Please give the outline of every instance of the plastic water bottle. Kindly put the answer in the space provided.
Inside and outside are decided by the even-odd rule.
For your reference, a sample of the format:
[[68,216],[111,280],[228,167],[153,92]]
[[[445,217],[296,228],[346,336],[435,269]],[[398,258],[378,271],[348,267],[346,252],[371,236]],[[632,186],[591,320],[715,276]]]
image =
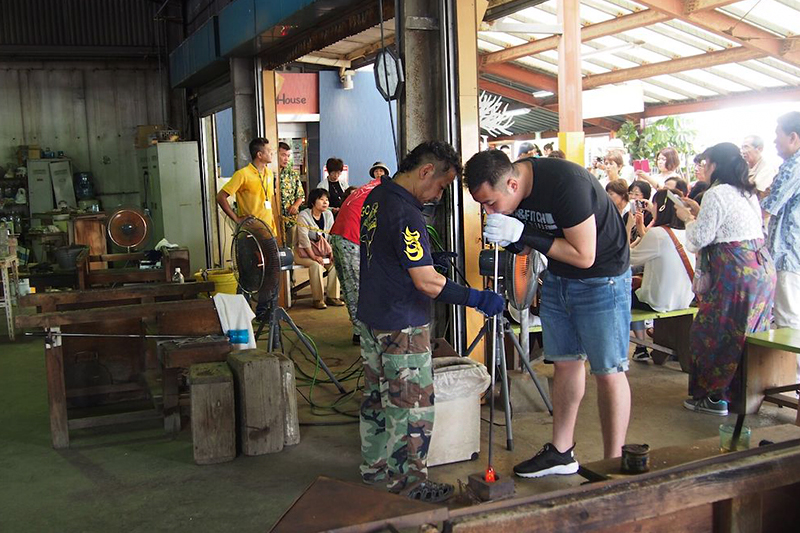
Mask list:
[[183,284],[185,281],[184,277],[179,267],[176,267],[172,278],[172,282],[177,283]]

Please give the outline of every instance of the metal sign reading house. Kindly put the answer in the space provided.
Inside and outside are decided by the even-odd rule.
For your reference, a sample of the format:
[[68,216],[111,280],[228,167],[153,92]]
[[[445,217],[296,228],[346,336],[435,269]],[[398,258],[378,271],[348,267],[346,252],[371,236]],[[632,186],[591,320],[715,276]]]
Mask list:
[[318,73],[276,73],[276,106],[278,115],[313,115],[319,113],[318,83]]

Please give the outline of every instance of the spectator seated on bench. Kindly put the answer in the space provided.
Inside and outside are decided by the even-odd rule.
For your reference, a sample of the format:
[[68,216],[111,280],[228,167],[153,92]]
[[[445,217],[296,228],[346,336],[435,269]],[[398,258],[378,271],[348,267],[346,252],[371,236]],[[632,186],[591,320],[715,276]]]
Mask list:
[[[343,306],[344,302],[339,298],[340,294],[339,282],[335,272],[331,247],[326,237],[334,222],[333,214],[328,210],[328,191],[321,189],[314,189],[309,195],[307,208],[298,215],[297,224],[297,241],[294,252],[295,256],[295,263],[309,268],[309,279],[311,286],[313,302],[313,306],[318,309],[325,309],[328,304],[336,306]],[[329,274],[324,292],[323,290],[323,274],[327,270]]]
[[[667,190],[658,190],[654,196],[652,202],[647,204],[647,209],[654,218],[653,227],[647,230],[644,225],[644,212],[640,211],[634,214],[640,237],[631,246],[631,266],[644,268],[639,286],[633,286],[632,308],[648,311],[667,312],[688,308],[694,297],[692,290],[692,281],[695,261],[694,254],[688,254],[684,248],[686,239],[684,223],[677,217],[673,202],[667,198]],[[633,361],[646,362],[652,358],[645,345],[639,343],[633,354]],[[641,341],[645,340],[644,321],[633,321],[631,325],[635,338]]]

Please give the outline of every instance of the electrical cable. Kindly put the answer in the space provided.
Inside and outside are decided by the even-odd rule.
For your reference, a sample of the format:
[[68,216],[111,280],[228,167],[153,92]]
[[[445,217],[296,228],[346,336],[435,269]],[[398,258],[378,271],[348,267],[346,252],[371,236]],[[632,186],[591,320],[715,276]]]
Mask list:
[[[399,169],[400,155],[397,139],[397,134],[392,110],[391,99],[388,99],[387,102],[391,127],[396,163],[396,168]],[[383,0],[377,0],[379,9],[380,31],[380,36],[381,50],[385,50],[384,26],[383,5]],[[384,76],[384,81],[388,90],[389,85],[388,78],[388,69],[384,66],[383,72]],[[399,70],[399,66],[395,61],[395,65]],[[385,65],[386,57],[384,54],[384,65]],[[394,31],[397,32],[397,27]]]

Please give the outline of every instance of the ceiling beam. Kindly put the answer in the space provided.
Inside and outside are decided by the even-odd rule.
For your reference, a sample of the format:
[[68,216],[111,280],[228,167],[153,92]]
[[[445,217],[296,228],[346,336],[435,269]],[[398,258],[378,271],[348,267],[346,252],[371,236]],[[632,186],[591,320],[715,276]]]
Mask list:
[[554,93],[558,93],[558,85],[557,78],[552,76],[512,65],[499,63],[482,67],[482,71],[488,73],[540,90],[545,90]]
[[[489,137],[489,142],[514,141],[530,141],[539,144],[542,142],[532,139],[531,133],[523,134],[525,133],[507,136]],[[583,129],[585,135],[589,136],[596,135],[604,135],[608,134],[608,130],[594,126],[588,126]],[[554,130],[550,130],[541,132],[539,133],[543,139],[553,138],[557,138],[559,132]]]
[[734,63],[762,57],[768,54],[761,51],[753,50],[741,47],[665,61],[583,77],[583,90],[590,89],[605,85],[647,78],[660,75],[677,73],[689,70],[698,69],[729,63]]
[[[641,12],[621,16],[605,22],[584,26],[581,30],[581,40],[586,41],[661,22],[671,19],[671,16],[654,10],[646,10]],[[540,53],[545,51],[554,50],[558,47],[559,36],[553,36],[483,55],[483,64],[489,64],[507,62],[523,57]]]
[[684,5],[684,9],[685,13],[695,13],[714,9],[740,1],[741,0],[685,0]]
[[[479,79],[479,85],[480,89],[499,95],[523,104],[529,107],[534,108],[544,109],[558,114],[558,105],[551,104],[545,107],[534,97],[530,94],[495,82]],[[590,119],[584,119],[585,122],[593,126],[601,128],[607,131],[616,131],[620,126],[620,122],[605,118],[594,118]]]
[[800,88],[793,87],[788,89],[779,89],[755,91],[750,93],[709,98],[690,102],[678,102],[670,104],[659,104],[647,106],[640,116],[644,118],[672,115],[676,115],[716,110],[749,105],[762,104],[766,101],[771,102],[790,101],[797,102],[800,98]]
[[490,21],[497,20],[504,17],[526,8],[535,6],[544,2],[547,0],[508,0],[504,1],[495,1],[491,2],[483,18],[484,21]]
[[660,12],[689,23],[710,32],[731,40],[747,48],[784,61],[796,66],[800,66],[800,51],[794,45],[792,40],[786,39],[747,23],[743,20],[712,10],[697,12],[687,12],[686,9],[691,2],[682,0],[637,0],[637,2]]
[[[343,58],[349,61],[353,61],[370,55],[378,51],[382,48],[381,42],[380,40],[376,42],[368,44],[345,55]],[[395,35],[393,34],[384,37],[384,42],[385,46],[392,46],[395,41]]]

